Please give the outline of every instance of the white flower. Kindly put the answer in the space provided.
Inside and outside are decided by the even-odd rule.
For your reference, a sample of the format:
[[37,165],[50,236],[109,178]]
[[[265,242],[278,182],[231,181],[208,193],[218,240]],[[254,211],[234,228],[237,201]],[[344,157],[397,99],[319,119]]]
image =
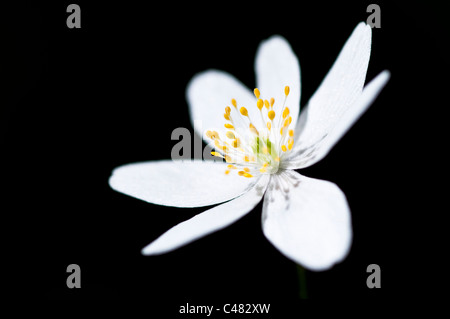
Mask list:
[[151,203],[179,207],[196,207],[222,203],[173,227],[142,250],[144,255],[154,255],[169,252],[199,238],[230,225],[252,210],[263,197],[262,228],[267,239],[287,257],[311,270],[325,270],[345,258],[351,245],[352,231],[350,211],[344,193],[333,183],[303,176],[293,170],[310,166],[322,159],[368,107],[389,79],[389,71],[383,71],[363,89],[371,48],[371,28],[360,22],[347,41],[331,69],[299,117],[300,93],[300,71],[298,61],[286,40],[279,36],[274,36],[262,43],[257,52],[255,65],[257,88],[252,92],[230,75],[220,71],[212,70],[201,73],[193,78],[187,87],[187,97],[192,121],[200,119],[210,128],[205,132],[197,132],[216,147],[214,155],[224,157],[227,162],[201,161],[183,162],[169,160],[128,164],[115,169],[109,181],[112,189]]

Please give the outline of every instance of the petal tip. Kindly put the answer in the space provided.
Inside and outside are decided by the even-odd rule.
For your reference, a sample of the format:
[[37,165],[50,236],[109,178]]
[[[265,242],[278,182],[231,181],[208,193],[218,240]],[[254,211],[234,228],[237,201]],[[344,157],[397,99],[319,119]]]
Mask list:
[[370,25],[363,21],[362,21],[360,22],[359,22],[355,29],[356,29],[360,28],[361,29],[365,28],[366,30],[371,32],[372,27],[371,29]]
[[389,80],[391,76],[391,72],[388,70],[384,70],[380,73],[380,77],[381,75],[385,81],[388,81]]
[[149,247],[149,245],[141,249],[141,254],[145,256],[153,255],[152,254],[152,253],[150,249],[148,249]]
[[278,47],[282,46],[291,51],[292,51],[290,44],[287,40],[287,39],[282,36],[278,34],[275,34],[266,39],[262,41],[261,42],[258,48],[258,52],[259,52],[263,49],[271,47]]
[[158,250],[158,249],[154,247],[154,242],[153,242],[149,244],[148,245],[141,249],[141,254],[145,256],[159,255],[164,253],[166,251],[160,250],[162,249]]

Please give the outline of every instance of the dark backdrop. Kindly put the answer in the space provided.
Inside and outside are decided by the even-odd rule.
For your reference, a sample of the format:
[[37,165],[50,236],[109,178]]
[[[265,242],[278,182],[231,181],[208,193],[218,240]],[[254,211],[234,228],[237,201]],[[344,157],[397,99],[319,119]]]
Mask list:
[[[3,11],[3,43],[1,129],[4,169],[5,202],[12,203],[4,211],[13,221],[5,219],[4,228],[14,230],[5,243],[13,255],[6,263],[19,271],[14,280],[20,292],[36,297],[64,299],[93,298],[141,299],[151,307],[175,314],[187,302],[198,305],[234,303],[271,303],[273,313],[298,309],[296,267],[265,240],[260,224],[261,204],[234,225],[166,255],[145,258],[139,253],[142,248],[172,226],[206,209],[181,209],[152,205],[113,191],[108,187],[108,179],[114,167],[131,162],[170,158],[172,130],[177,127],[191,128],[185,96],[186,85],[194,74],[209,68],[222,69],[236,76],[250,88],[254,87],[254,57],[259,42],[273,34],[281,34],[290,42],[300,61],[302,81],[302,107],[315,91],[355,26],[369,15],[365,10],[372,1],[347,1],[339,4],[314,1],[281,2],[243,6],[242,2],[223,2],[199,6],[168,3],[153,5],[141,2],[77,1],[81,8],[81,29],[66,28],[68,1],[22,4]],[[353,246],[347,259],[326,272],[307,272],[308,297],[312,299],[400,297],[408,294],[423,296],[430,274],[441,266],[433,261],[431,270],[423,267],[421,261],[429,255],[430,219],[439,222],[439,215],[425,199],[434,184],[423,182],[436,174],[432,171],[439,150],[436,141],[443,133],[437,123],[445,103],[436,94],[444,92],[448,34],[443,21],[445,8],[433,3],[377,1],[381,8],[381,28],[373,30],[372,54],[367,75],[368,81],[385,69],[391,70],[392,78],[374,104],[325,159],[300,173],[334,182],[345,192],[351,208],[354,234]],[[73,263],[80,265],[82,289],[66,288],[66,267]],[[380,265],[382,289],[368,289],[366,267],[373,263]],[[30,285],[30,274],[38,281]]]

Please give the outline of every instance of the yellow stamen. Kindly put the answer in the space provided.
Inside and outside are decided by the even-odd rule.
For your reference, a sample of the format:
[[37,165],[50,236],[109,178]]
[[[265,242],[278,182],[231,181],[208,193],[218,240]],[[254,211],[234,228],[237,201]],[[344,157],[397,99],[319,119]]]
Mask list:
[[234,129],[234,126],[230,124],[225,124],[225,126],[224,124],[225,128],[232,129]]
[[238,138],[231,142],[231,145],[235,148],[239,147],[241,144],[240,140]]
[[219,136],[219,134],[215,131],[209,131],[209,129],[206,133],[206,136],[211,139],[214,140],[217,138],[220,139]]
[[224,117],[226,120],[230,120],[230,114],[228,113],[224,113]]
[[225,109],[225,111],[228,115],[229,114],[231,113],[231,109],[228,105]]
[[288,115],[289,115],[290,111],[288,107],[286,107],[283,112],[282,115],[284,120]]
[[239,171],[238,174],[240,176],[242,176],[247,172],[243,171]]
[[291,124],[292,120],[292,118],[290,115],[284,122],[283,126],[286,127],[287,127]]
[[270,100],[270,105],[272,108],[275,102],[275,99],[272,97]]
[[257,102],[257,106],[259,110],[263,110],[262,109],[264,105],[264,103],[262,99],[258,99]]
[[243,176],[247,178],[250,178],[254,176],[248,173],[245,173]]
[[264,100],[264,104],[267,109],[269,109],[270,105],[268,100]]
[[282,145],[281,148],[283,152],[286,152],[287,151],[287,147],[284,145]]
[[293,147],[294,143],[294,139],[291,137],[290,139],[289,137],[288,144],[288,148],[290,151]]
[[290,92],[290,90],[289,86],[285,86],[285,95],[288,96]]
[[292,137],[294,136],[294,130],[290,129],[292,130],[289,130],[289,136]]
[[257,99],[259,99],[260,93],[259,89],[257,88],[255,88],[254,91],[254,95],[255,95]]
[[255,126],[251,123],[250,122],[249,127],[250,131],[255,134],[258,135],[259,135],[259,133]]
[[271,122],[267,122],[267,127],[270,131],[271,129]]
[[232,105],[236,108],[237,108],[237,103],[235,99],[233,98],[231,101]]
[[226,152],[227,154],[228,150],[227,146],[221,146],[223,147],[219,147],[219,149],[222,149],[225,154]]
[[246,168],[245,166],[244,171],[248,173],[249,171],[250,173],[250,170],[247,166]]
[[230,170],[226,170],[225,173],[225,175],[228,175],[230,172]]
[[271,110],[268,112],[268,116],[270,120],[273,120],[275,117],[275,111]]
[[226,135],[229,139],[233,139],[234,140],[236,138],[234,133],[232,131],[228,131],[227,130]]
[[241,107],[240,109],[240,113],[244,116],[248,116],[248,112],[246,108],[245,107]]
[[230,164],[226,167],[229,169],[237,169],[237,167],[233,165]]
[[225,155],[225,159],[227,163],[233,162],[231,157],[229,155]]
[[211,152],[211,155],[218,157],[222,157],[223,159],[223,157],[220,153],[216,152]]

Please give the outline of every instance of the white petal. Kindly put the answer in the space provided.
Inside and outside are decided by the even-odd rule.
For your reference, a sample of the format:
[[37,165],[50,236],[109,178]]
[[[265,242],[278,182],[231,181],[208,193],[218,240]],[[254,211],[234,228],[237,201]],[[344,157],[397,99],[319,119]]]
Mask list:
[[311,270],[325,270],[344,259],[348,252],[351,245],[352,232],[350,211],[345,196],[337,186],[330,182],[309,178],[288,170],[281,175],[275,175],[266,192],[264,200],[262,223],[264,233],[268,240],[286,256],[296,262]]
[[382,89],[386,84],[390,77],[390,71],[384,70],[368,84],[365,86],[363,91],[356,101],[342,116],[328,136],[326,140],[326,151],[328,152],[353,125],[368,108],[376,98]]
[[284,86],[290,86],[290,92],[286,104],[289,107],[292,118],[292,127],[294,127],[298,117],[299,111],[301,89],[300,68],[298,60],[287,41],[280,36],[273,36],[266,41],[262,42],[257,52],[255,63],[256,79],[257,86],[261,93],[261,98],[269,100],[271,97],[275,97],[275,102],[274,110],[277,116],[281,115],[283,103],[285,99]]
[[161,161],[144,162],[125,165],[115,169],[109,181],[110,186],[115,190],[123,193],[154,204],[179,207],[197,207],[217,204],[234,198],[250,190],[255,182],[254,178],[244,178],[235,174],[224,175],[227,164],[222,162],[204,161],[175,161],[165,160]]
[[[237,119],[240,115],[234,108],[230,101],[234,98],[237,102],[238,108],[245,106],[254,122],[255,126],[259,128],[262,124],[260,118],[259,111],[256,106],[256,99],[251,91],[234,77],[226,72],[215,70],[209,70],[196,75],[192,79],[188,85],[186,93],[189,106],[191,121],[201,121],[202,131],[198,127],[194,127],[195,131],[206,140],[209,140],[205,135],[206,130],[216,130],[222,137],[225,131],[224,124],[228,122],[224,119],[225,107],[230,106],[232,110],[232,117],[236,119],[235,126],[242,123]],[[248,129],[248,124],[246,124],[244,129]]]
[[309,149],[308,150],[299,148],[294,150],[291,157],[286,159],[283,163],[284,168],[298,169],[312,165],[325,157],[334,146],[346,133],[369,107],[378,95],[389,79],[390,75],[389,71],[383,71],[365,87],[362,93],[354,104],[346,111],[324,139]]
[[366,75],[371,49],[371,27],[361,21],[355,29],[341,51],[337,59],[318,89],[311,98],[306,108],[302,112],[300,116],[299,122],[302,126],[296,126],[296,133],[297,137],[295,143],[294,150],[309,149],[325,138],[325,137],[341,118],[346,111],[357,101],[362,91]]
[[224,228],[235,222],[252,210],[259,202],[263,195],[269,180],[268,175],[262,175],[255,186],[251,190],[239,197],[215,207],[197,215],[190,219],[175,226],[162,235],[142,250],[143,255],[152,255],[165,253],[171,251],[209,234]]

